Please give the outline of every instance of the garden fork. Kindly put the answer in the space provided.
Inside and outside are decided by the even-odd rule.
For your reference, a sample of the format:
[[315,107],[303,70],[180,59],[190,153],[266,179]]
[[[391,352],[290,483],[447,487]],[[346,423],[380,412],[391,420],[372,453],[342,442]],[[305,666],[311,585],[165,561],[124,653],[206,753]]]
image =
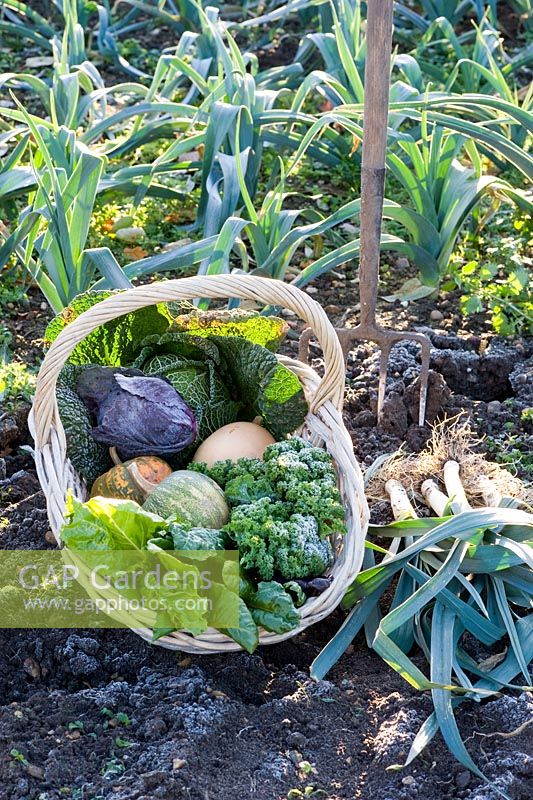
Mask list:
[[[390,79],[389,59],[392,48],[393,18],[393,0],[370,0],[367,4],[366,50],[361,189],[359,284],[360,300],[360,321],[356,327],[336,329],[346,361],[357,340],[368,340],[376,342],[380,348],[379,384],[377,414],[380,419],[385,397],[387,366],[392,346],[401,340],[411,340],[420,343],[421,351],[419,425],[424,425],[429,375],[430,342],[427,336],[418,332],[385,330],[376,321],[376,309],[378,294],[381,231],[384,191]],[[301,360],[306,361],[312,332],[309,328],[301,334],[299,356]]]

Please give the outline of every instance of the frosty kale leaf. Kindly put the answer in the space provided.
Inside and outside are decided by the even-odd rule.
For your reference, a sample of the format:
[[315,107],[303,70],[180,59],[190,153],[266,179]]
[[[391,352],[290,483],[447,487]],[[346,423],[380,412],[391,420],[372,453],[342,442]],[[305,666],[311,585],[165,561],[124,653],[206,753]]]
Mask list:
[[293,481],[286,486],[276,484],[278,489],[286,501],[290,501],[294,512],[307,515],[312,515],[317,521],[321,537],[345,531],[345,513],[342,505],[339,491],[336,485],[316,480],[298,483]]
[[272,500],[277,500],[281,499],[271,483],[266,477],[258,477],[256,478],[249,474],[245,474],[233,478],[226,483],[225,490],[225,495],[230,506],[236,506],[249,504],[263,498],[268,498]]
[[239,459],[236,463],[229,460],[217,462],[210,468],[203,464],[191,464],[190,468],[208,475],[224,489],[230,506],[238,506],[252,503],[262,498],[285,501],[292,514],[312,515],[317,521],[321,538],[345,532],[344,512],[337,484],[337,476],[331,457],[324,450],[312,446],[297,436],[268,446],[263,455],[263,459]]
[[310,515],[292,514],[290,505],[279,501],[273,502],[268,498],[263,498],[253,503],[237,507],[233,510],[230,522],[223,529],[236,544],[239,550],[240,563],[245,569],[257,572],[261,580],[270,581],[278,574],[286,580],[319,576],[332,564],[332,550],[330,542],[320,538],[316,519]]
[[224,490],[229,482],[235,479],[251,477],[253,479],[260,479],[265,477],[265,468],[264,464],[260,459],[250,458],[241,458],[236,462],[229,459],[217,461],[210,467],[203,463],[197,462],[191,463],[188,467],[189,470],[200,472],[211,478]]
[[332,460],[328,453],[320,448],[314,447],[299,438],[293,438],[270,445],[262,456],[265,466],[265,475],[274,486],[278,495],[291,504],[294,513],[314,516],[317,521],[321,537],[336,533],[341,533],[345,531],[344,512],[337,484],[337,477]]
[[325,450],[310,445],[302,439],[295,437],[288,440],[277,442],[266,449],[263,458],[266,464],[266,475],[288,489],[302,482],[319,481],[324,481],[331,485],[336,485],[336,475],[332,465],[332,459]]
[[266,449],[262,459],[243,458],[234,463],[230,460],[217,462],[210,468],[203,464],[192,464],[190,468],[208,475],[224,489],[226,498],[232,509],[231,518],[223,530],[239,549],[241,565],[266,582],[278,575],[287,581],[321,576],[332,563],[333,554],[328,535],[344,533],[344,511],[336,482],[337,476],[331,457],[324,450],[312,446],[300,438],[295,437],[271,445]]
[[333,553],[331,544],[329,540],[320,538],[317,520],[312,515],[292,514],[286,525],[276,527],[270,539],[269,547],[275,554],[274,560],[277,570],[285,580],[292,578],[307,578],[322,575],[331,565],[333,561]]

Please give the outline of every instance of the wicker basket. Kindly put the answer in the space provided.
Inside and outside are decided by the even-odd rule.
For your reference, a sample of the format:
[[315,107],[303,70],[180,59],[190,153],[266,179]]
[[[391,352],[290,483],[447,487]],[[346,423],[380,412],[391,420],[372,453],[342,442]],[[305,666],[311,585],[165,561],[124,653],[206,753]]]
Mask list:
[[[65,328],[51,346],[41,366],[30,421],[30,429],[35,441],[35,457],[38,476],[46,498],[50,524],[58,543],[68,490],[81,500],[87,499],[86,488],[67,457],[65,435],[59,416],[55,395],[56,383],[60,370],[77,344],[100,325],[116,317],[156,303],[199,298],[235,298],[289,308],[310,325],[323,349],[325,367],[323,378],[302,362],[279,356],[280,361],[295,373],[301,381],[310,407],[301,435],[315,445],[324,447],[333,457],[338,469],[340,490],[346,510],[347,533],[333,543],[336,556],[331,572],[333,579],[328,589],[319,596],[309,599],[301,608],[301,622],[298,628],[281,635],[260,631],[260,644],[271,644],[293,636],[327,616],[339,603],[346,589],[360,569],[368,516],[361,471],[354,457],[351,439],[342,421],[345,370],[342,351],[336,333],[320,305],[299,289],[276,280],[245,275],[193,277],[160,282],[127,290],[105,300],[86,311]],[[186,652],[211,653],[239,650],[240,646],[227,636],[212,629],[198,636],[176,632],[157,640],[157,644]],[[134,631],[149,641],[153,633],[148,629],[135,626]]]

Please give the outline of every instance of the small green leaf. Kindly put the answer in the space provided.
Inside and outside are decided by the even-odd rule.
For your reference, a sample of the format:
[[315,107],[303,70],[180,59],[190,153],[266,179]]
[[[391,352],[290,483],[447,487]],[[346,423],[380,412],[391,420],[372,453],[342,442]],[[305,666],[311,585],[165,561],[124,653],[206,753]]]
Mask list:
[[418,278],[412,278],[406,281],[405,281],[398,291],[391,295],[383,296],[383,299],[388,302],[393,302],[397,300],[404,302],[425,298],[433,294],[437,291],[435,287],[423,285]]
[[164,628],[154,628],[152,635],[151,641],[154,642],[158,641],[161,638],[170,634],[174,632],[175,628],[169,627]]
[[462,275],[467,276],[474,274],[478,268],[478,262],[474,261],[470,261],[462,267],[461,271]]
[[256,624],[266,630],[281,634],[294,629],[300,623],[300,616],[289,593],[277,581],[259,582],[256,592],[247,595],[246,602],[251,611],[252,616]]
[[462,309],[465,314],[472,314],[479,313],[483,310],[483,306],[482,302],[480,298],[474,295],[464,299],[464,303],[461,297],[462,305]]

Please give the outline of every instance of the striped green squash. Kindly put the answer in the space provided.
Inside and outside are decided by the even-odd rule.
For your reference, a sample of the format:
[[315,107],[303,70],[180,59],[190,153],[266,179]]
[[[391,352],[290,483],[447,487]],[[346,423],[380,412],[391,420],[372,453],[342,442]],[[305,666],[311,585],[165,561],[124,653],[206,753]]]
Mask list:
[[188,527],[203,527],[213,529],[219,529],[229,520],[229,510],[222,489],[210,478],[200,473],[186,470],[175,471],[154,488],[143,505],[144,509],[165,518],[172,518],[181,525]]

